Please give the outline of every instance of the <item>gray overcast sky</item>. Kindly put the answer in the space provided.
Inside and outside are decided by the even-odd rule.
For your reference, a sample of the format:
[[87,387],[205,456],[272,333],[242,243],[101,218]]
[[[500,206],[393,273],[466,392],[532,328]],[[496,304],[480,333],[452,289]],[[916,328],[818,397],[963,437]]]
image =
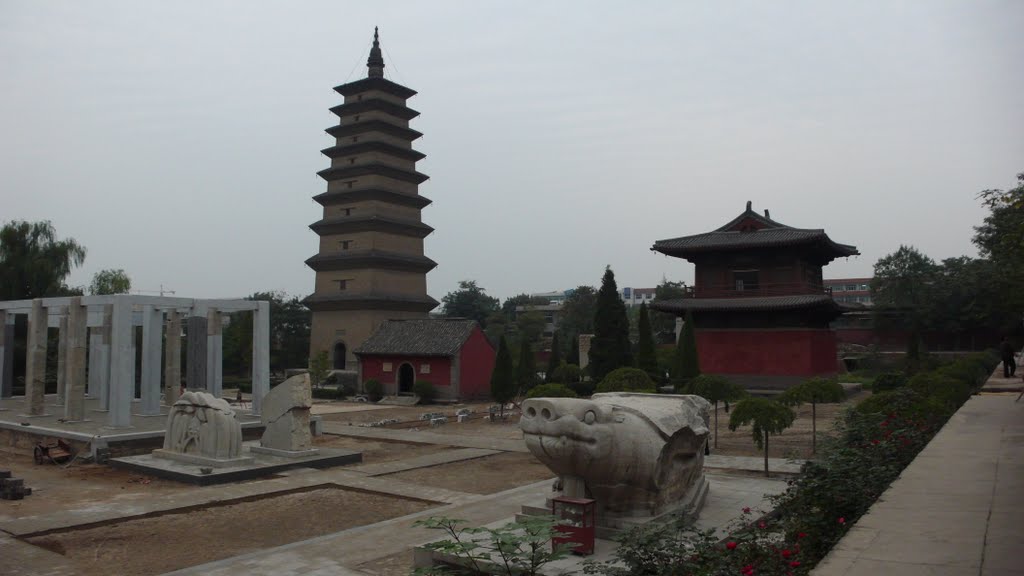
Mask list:
[[437,229],[426,241],[426,253],[440,264],[428,277],[428,291],[438,300],[462,279],[473,279],[497,297],[598,284],[605,265],[612,265],[620,286],[652,287],[663,278],[692,281],[692,265],[648,251],[655,240],[712,230],[740,213],[748,199],[786,225],[825,228],[834,240],[857,245],[863,255],[828,266],[826,277],[870,275],[874,261],[906,242],[937,259],[975,253],[970,236],[985,214],[974,196],[980,189],[1011,187],[1024,165],[1024,1],[552,2],[39,2],[0,0],[0,221],[46,219],[88,248],[87,262],[69,280],[81,286],[103,268],[125,268],[138,289],[166,287],[183,296],[222,297],[273,289],[304,296],[312,291],[314,274],[302,262],[316,252],[317,237],[306,227],[321,215],[311,197],[327,188],[315,174],[330,163],[318,150],[333,144],[323,130],[337,121],[327,109],[341,101],[331,87],[363,76],[374,24],[380,26],[388,77],[421,92],[408,103],[423,114],[412,125],[426,135],[415,146],[428,156],[417,167],[432,177],[419,190],[435,202],[423,211],[424,221]]

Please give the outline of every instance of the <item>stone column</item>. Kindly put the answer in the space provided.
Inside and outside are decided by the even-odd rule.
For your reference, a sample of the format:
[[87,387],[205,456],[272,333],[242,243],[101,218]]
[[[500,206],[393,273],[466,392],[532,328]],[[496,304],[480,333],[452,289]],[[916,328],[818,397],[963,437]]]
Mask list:
[[111,358],[112,329],[113,321],[112,306],[106,305],[103,308],[103,322],[100,332],[99,356],[98,360],[99,386],[97,394],[99,398],[99,410],[104,411],[109,410],[111,383],[112,379]]
[[7,372],[10,362],[7,358],[6,349],[13,346],[13,342],[8,345],[7,330],[6,332],[7,311],[0,308],[0,410],[4,410],[2,399],[8,397],[8,394],[4,394],[7,384]]
[[222,397],[222,316],[217,309],[209,309],[207,313],[207,353],[206,364],[207,374],[206,378],[207,388],[212,395],[218,398]]
[[81,297],[73,297],[66,316],[68,332],[66,361],[64,417],[68,421],[84,421],[84,400],[86,380],[86,364],[87,311],[85,307],[81,305]]
[[6,343],[0,352],[0,398],[10,398],[13,394],[13,372],[15,327],[14,323],[16,314],[7,314],[6,311],[1,311],[7,316],[6,323],[0,320],[0,331],[3,331],[2,340]]
[[99,367],[101,340],[101,327],[87,327],[88,339],[88,361],[87,372],[88,376],[86,394],[89,397],[97,397],[100,385],[99,380],[100,376]]
[[116,297],[113,305],[110,328],[110,378],[108,386],[109,402],[108,425],[113,428],[125,428],[131,426],[131,405],[134,395],[134,344],[132,320],[132,307],[128,297]]
[[199,316],[190,316],[187,320],[187,350],[186,383],[188,389],[194,389],[207,390],[207,371],[206,367],[207,353],[207,318]]
[[174,404],[179,396],[181,376],[181,321],[179,313],[175,310],[170,310],[168,314],[168,321],[166,327],[166,342],[164,376],[165,382],[164,402],[169,406]]
[[252,414],[257,415],[261,413],[263,397],[269,392],[269,343],[270,339],[269,302],[257,302],[257,308],[253,313],[252,391]]
[[160,415],[161,372],[163,312],[156,309],[151,305],[145,305],[143,313],[141,392],[142,405],[141,410],[142,415],[151,416]]
[[43,307],[41,299],[34,299],[29,315],[26,372],[25,413],[29,416],[40,416],[45,415],[45,379],[48,319],[47,310]]
[[68,312],[66,308],[61,314],[59,322],[57,365],[57,395],[56,404],[60,406],[64,405],[66,378],[68,335]]

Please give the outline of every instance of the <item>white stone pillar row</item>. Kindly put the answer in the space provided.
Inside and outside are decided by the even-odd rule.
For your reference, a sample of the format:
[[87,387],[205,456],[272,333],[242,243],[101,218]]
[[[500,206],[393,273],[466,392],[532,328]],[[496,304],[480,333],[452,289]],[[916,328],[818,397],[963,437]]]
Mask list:
[[68,310],[65,308],[62,312],[59,321],[59,326],[57,364],[57,395],[56,404],[59,406],[64,406],[66,380],[68,337],[68,328],[69,324],[68,315]]
[[6,382],[7,367],[8,362],[6,354],[7,346],[13,346],[13,343],[8,343],[6,326],[7,320],[7,311],[0,308],[0,411],[5,410],[3,400],[6,396],[4,393]]
[[181,333],[182,329],[181,316],[177,310],[169,310],[167,318],[165,341],[166,342],[164,372],[164,401],[166,405],[171,406],[178,400],[181,383]]
[[269,375],[270,311],[268,302],[257,302],[257,308],[253,313],[253,321],[252,384],[252,414],[259,415],[261,411],[263,398],[269,391]]
[[125,428],[131,426],[131,406],[134,395],[134,344],[132,320],[132,305],[127,297],[117,297],[114,301],[111,317],[110,332],[110,378],[108,386],[109,402],[108,425],[113,428]]
[[112,305],[103,305],[103,319],[100,333],[98,363],[98,374],[99,374],[97,395],[99,399],[99,410],[104,411],[109,410],[110,391],[112,378],[111,359],[112,328],[113,322]]
[[87,308],[81,305],[81,297],[73,297],[67,310],[66,321],[68,331],[65,367],[65,393],[64,416],[68,422],[85,421],[86,352],[87,340]]
[[143,311],[141,391],[142,404],[141,413],[147,416],[155,416],[160,415],[161,373],[163,325],[163,312],[156,309],[151,305],[145,305]]
[[207,312],[207,388],[214,397],[221,398],[223,386],[222,371],[223,342],[222,333],[222,315],[216,308],[210,308]]
[[34,299],[32,305],[28,320],[28,333],[25,390],[25,414],[29,416],[45,416],[45,380],[48,320],[47,310],[43,307],[41,299]]

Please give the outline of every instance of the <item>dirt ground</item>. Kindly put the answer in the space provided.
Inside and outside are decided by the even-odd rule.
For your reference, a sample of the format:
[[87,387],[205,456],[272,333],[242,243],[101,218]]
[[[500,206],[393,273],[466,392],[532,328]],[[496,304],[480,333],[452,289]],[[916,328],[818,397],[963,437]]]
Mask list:
[[[341,489],[318,489],[263,499],[122,522],[105,526],[31,538],[29,542],[65,555],[76,564],[77,573],[86,576],[108,576],[113,565],[117,574],[128,576],[148,576],[263,549],[417,512],[435,506],[425,502]],[[180,547],[186,545],[189,553],[182,555]]]
[[[464,408],[469,408],[476,414],[486,414],[490,403],[472,403],[468,404],[411,406],[395,406],[382,409],[377,409],[329,414],[322,414],[322,418],[326,422],[352,423],[354,425],[375,422],[386,419],[398,419],[403,422],[412,422],[419,421],[421,414],[428,412],[439,412],[444,414],[454,421],[457,410]],[[360,405],[357,403],[346,403],[346,405]]]
[[[313,439],[315,447],[332,448],[339,448],[360,451],[363,457],[362,464],[370,464],[408,459],[429,454],[451,450],[449,446],[419,444],[403,442],[380,441],[371,439],[329,435],[324,435]],[[358,465],[349,468],[357,469]]]
[[0,500],[0,521],[35,516],[72,508],[80,508],[92,503],[129,499],[150,499],[154,497],[194,489],[188,485],[168,480],[163,480],[105,466],[76,462],[68,466],[48,464],[35,465],[31,453],[0,450],[0,470],[10,470],[13,477],[25,479],[25,485],[33,490],[31,495],[16,501]]
[[451,490],[480,494],[490,494],[547,479],[554,479],[554,474],[530,454],[505,452],[491,456],[433,467],[416,469],[388,475],[388,477]]
[[[809,458],[811,454],[812,407],[809,403],[796,407],[797,417],[792,426],[779,435],[770,437],[769,442],[769,457],[778,458]],[[719,408],[718,449],[712,449],[713,454],[736,456],[762,456],[763,452],[757,449],[754,443],[750,426],[742,427],[733,432],[728,429],[728,417],[721,404]],[[829,433],[844,409],[859,402],[870,395],[870,392],[861,392],[848,398],[841,404],[818,404],[817,409],[817,429],[819,442]],[[712,431],[714,428],[714,415],[712,415]]]

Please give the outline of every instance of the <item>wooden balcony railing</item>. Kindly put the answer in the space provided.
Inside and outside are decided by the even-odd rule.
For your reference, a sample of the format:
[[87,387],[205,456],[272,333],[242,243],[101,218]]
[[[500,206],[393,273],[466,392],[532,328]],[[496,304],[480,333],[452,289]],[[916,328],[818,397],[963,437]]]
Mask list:
[[831,296],[832,292],[830,287],[815,284],[801,283],[775,283],[771,284],[758,284],[754,286],[747,285],[741,288],[734,284],[727,284],[693,287],[686,287],[685,298],[742,298],[776,296],[803,295],[827,295]]

